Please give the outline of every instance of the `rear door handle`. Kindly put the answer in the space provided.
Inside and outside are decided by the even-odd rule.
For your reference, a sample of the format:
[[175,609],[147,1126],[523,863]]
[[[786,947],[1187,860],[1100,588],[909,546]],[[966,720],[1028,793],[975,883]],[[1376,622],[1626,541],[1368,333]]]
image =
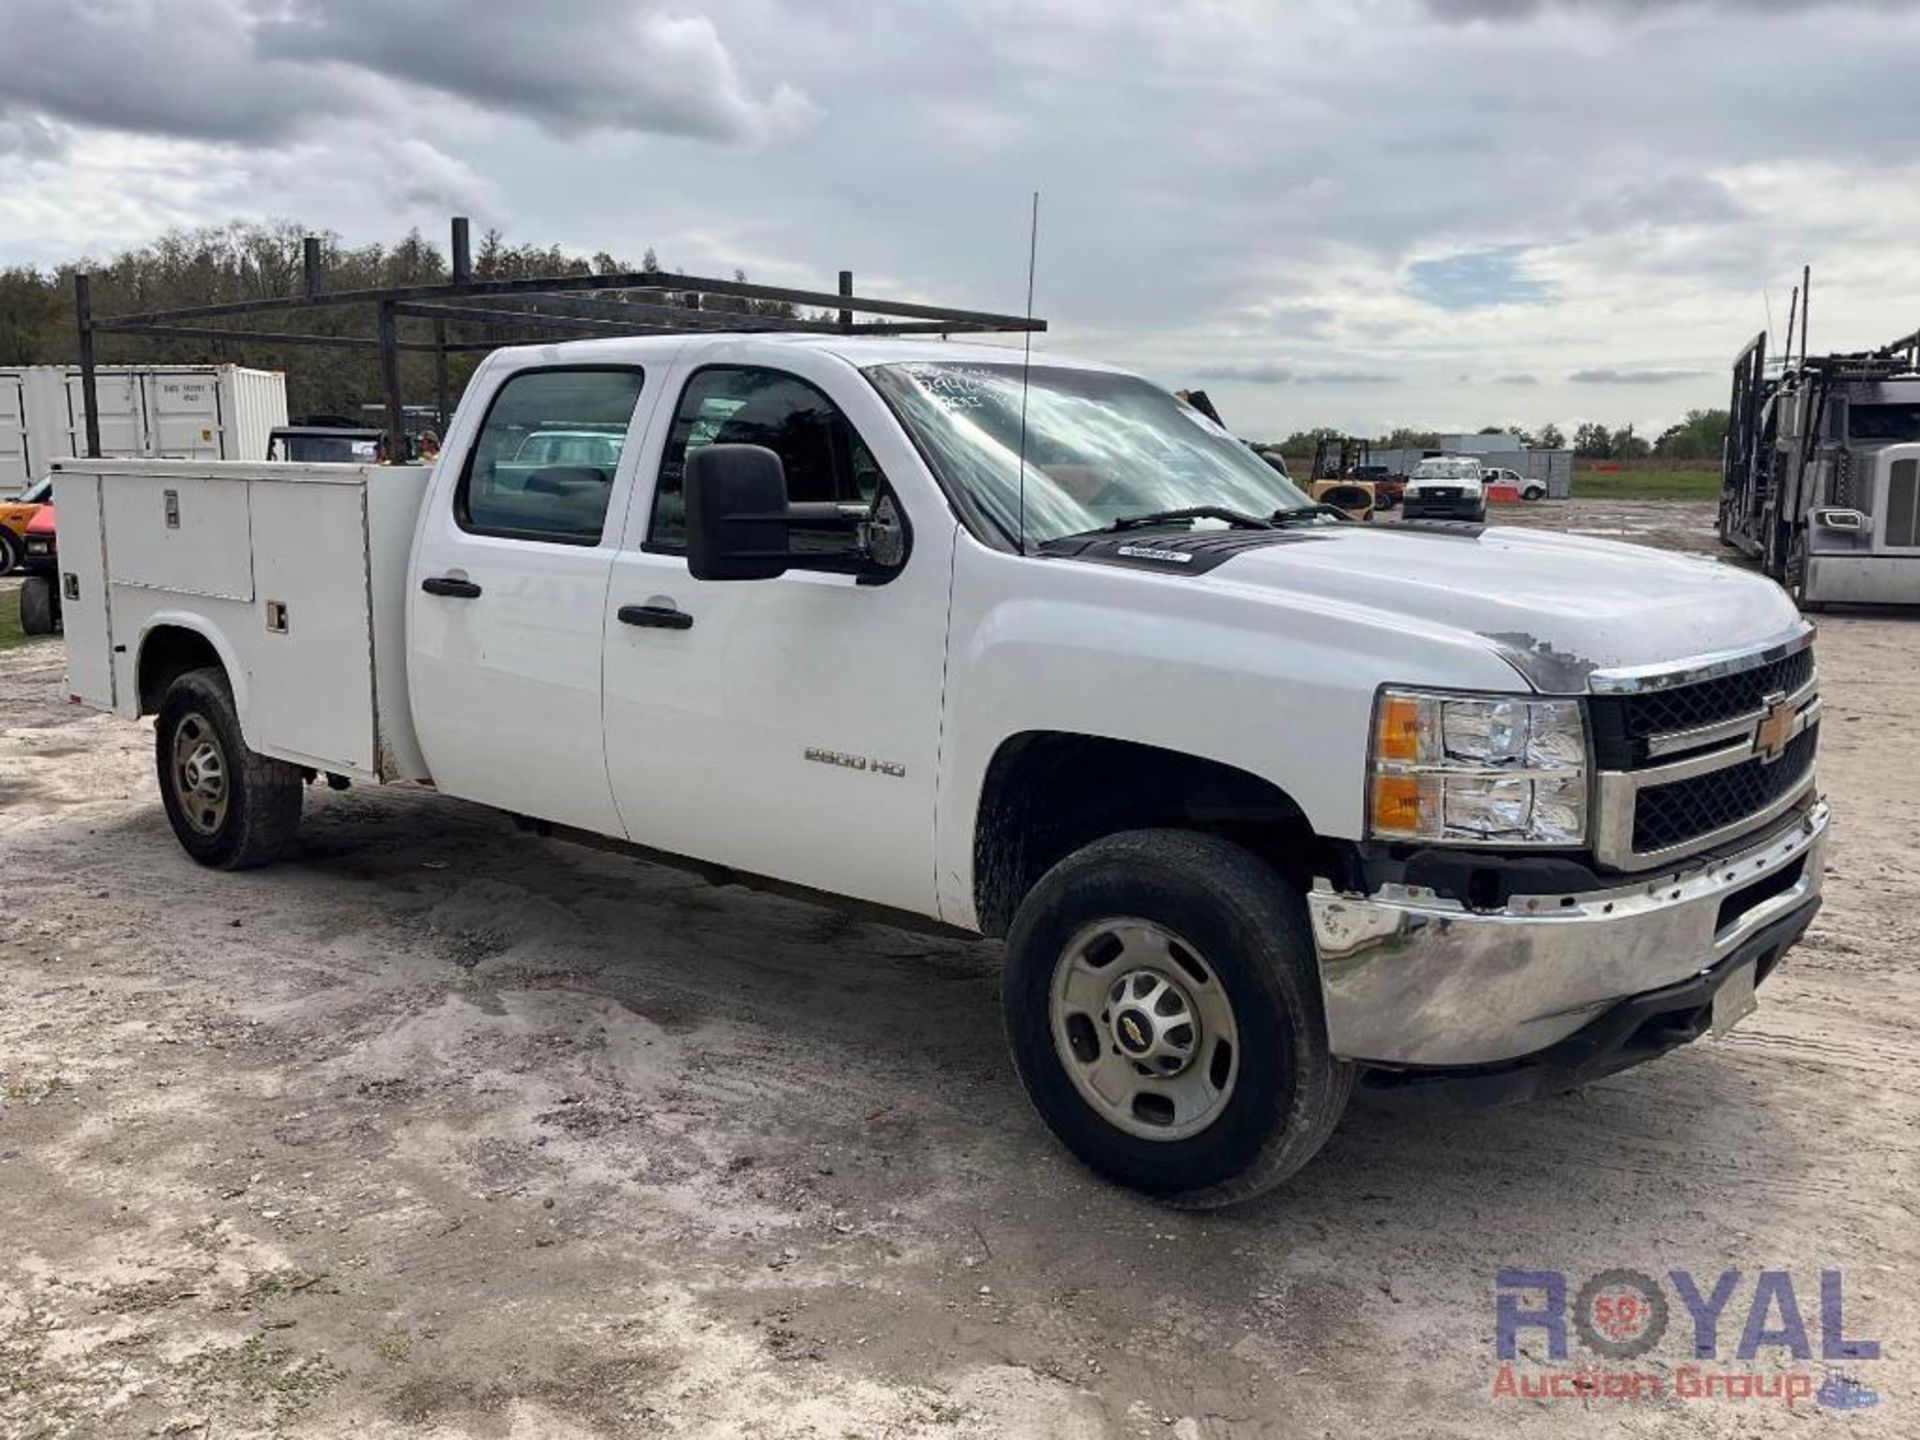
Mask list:
[[482,593],[481,586],[466,579],[451,577],[430,577],[423,580],[421,588],[426,593],[439,596],[468,599],[479,597]]
[[619,608],[617,616],[621,623],[637,626],[683,630],[691,628],[693,624],[693,615],[669,605],[626,605]]

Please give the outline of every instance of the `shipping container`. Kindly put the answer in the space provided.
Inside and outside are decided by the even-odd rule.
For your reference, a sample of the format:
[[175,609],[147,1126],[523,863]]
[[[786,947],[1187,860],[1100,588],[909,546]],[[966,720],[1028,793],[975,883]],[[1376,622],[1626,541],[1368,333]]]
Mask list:
[[[284,374],[225,365],[98,366],[95,377],[101,447],[105,457],[217,460],[264,460],[271,430],[288,423]],[[52,460],[85,453],[86,420],[80,369],[75,366],[0,367],[0,498],[11,497],[46,474]]]

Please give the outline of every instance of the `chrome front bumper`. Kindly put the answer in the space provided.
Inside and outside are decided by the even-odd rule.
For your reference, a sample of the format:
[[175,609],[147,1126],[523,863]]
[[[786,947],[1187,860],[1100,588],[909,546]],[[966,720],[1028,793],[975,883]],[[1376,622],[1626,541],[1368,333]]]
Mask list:
[[[1616,1002],[1696,976],[1731,954],[1746,940],[1819,895],[1829,811],[1821,801],[1740,853],[1658,877],[1584,894],[1515,896],[1502,911],[1476,911],[1427,891],[1392,885],[1366,897],[1336,893],[1322,880],[1307,898],[1333,1052],[1348,1059],[1409,1066],[1484,1065],[1534,1053],[1570,1035]],[[1798,872],[1783,886],[1780,875],[1797,864]]]

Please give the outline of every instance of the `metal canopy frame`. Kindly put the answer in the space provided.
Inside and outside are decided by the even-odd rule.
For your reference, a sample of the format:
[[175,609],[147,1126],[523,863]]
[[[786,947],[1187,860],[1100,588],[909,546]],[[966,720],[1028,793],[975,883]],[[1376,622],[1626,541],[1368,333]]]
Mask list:
[[[399,453],[404,441],[404,405],[399,359],[403,352],[435,355],[438,409],[443,425],[450,412],[448,355],[561,338],[704,332],[795,332],[893,336],[1046,331],[1045,320],[855,295],[852,271],[840,270],[836,291],[817,291],[655,271],[475,281],[472,270],[469,220],[455,216],[451,223],[451,275],[446,283],[326,291],[321,241],[312,235],[303,241],[303,293],[101,317],[92,312],[90,274],[76,273],[74,283],[88,457],[100,457],[95,336],[105,333],[379,351],[390,445]],[[374,310],[373,335],[329,335],[236,328],[207,322],[239,317],[355,306]],[[815,319],[706,308],[707,296],[811,306],[835,312],[831,317]],[[510,338],[464,338],[449,329],[475,325],[516,327],[532,332]],[[432,321],[432,340],[401,338],[401,319]],[[605,299],[607,293],[652,294],[646,299]]]

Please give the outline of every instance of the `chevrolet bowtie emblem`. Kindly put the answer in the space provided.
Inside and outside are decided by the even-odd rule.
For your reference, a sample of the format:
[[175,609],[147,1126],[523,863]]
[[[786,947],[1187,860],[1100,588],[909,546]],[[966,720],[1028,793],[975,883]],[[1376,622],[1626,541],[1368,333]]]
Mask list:
[[1763,763],[1770,764],[1780,759],[1793,735],[1796,712],[1783,695],[1767,696],[1766,709],[1755,730],[1753,744]]

